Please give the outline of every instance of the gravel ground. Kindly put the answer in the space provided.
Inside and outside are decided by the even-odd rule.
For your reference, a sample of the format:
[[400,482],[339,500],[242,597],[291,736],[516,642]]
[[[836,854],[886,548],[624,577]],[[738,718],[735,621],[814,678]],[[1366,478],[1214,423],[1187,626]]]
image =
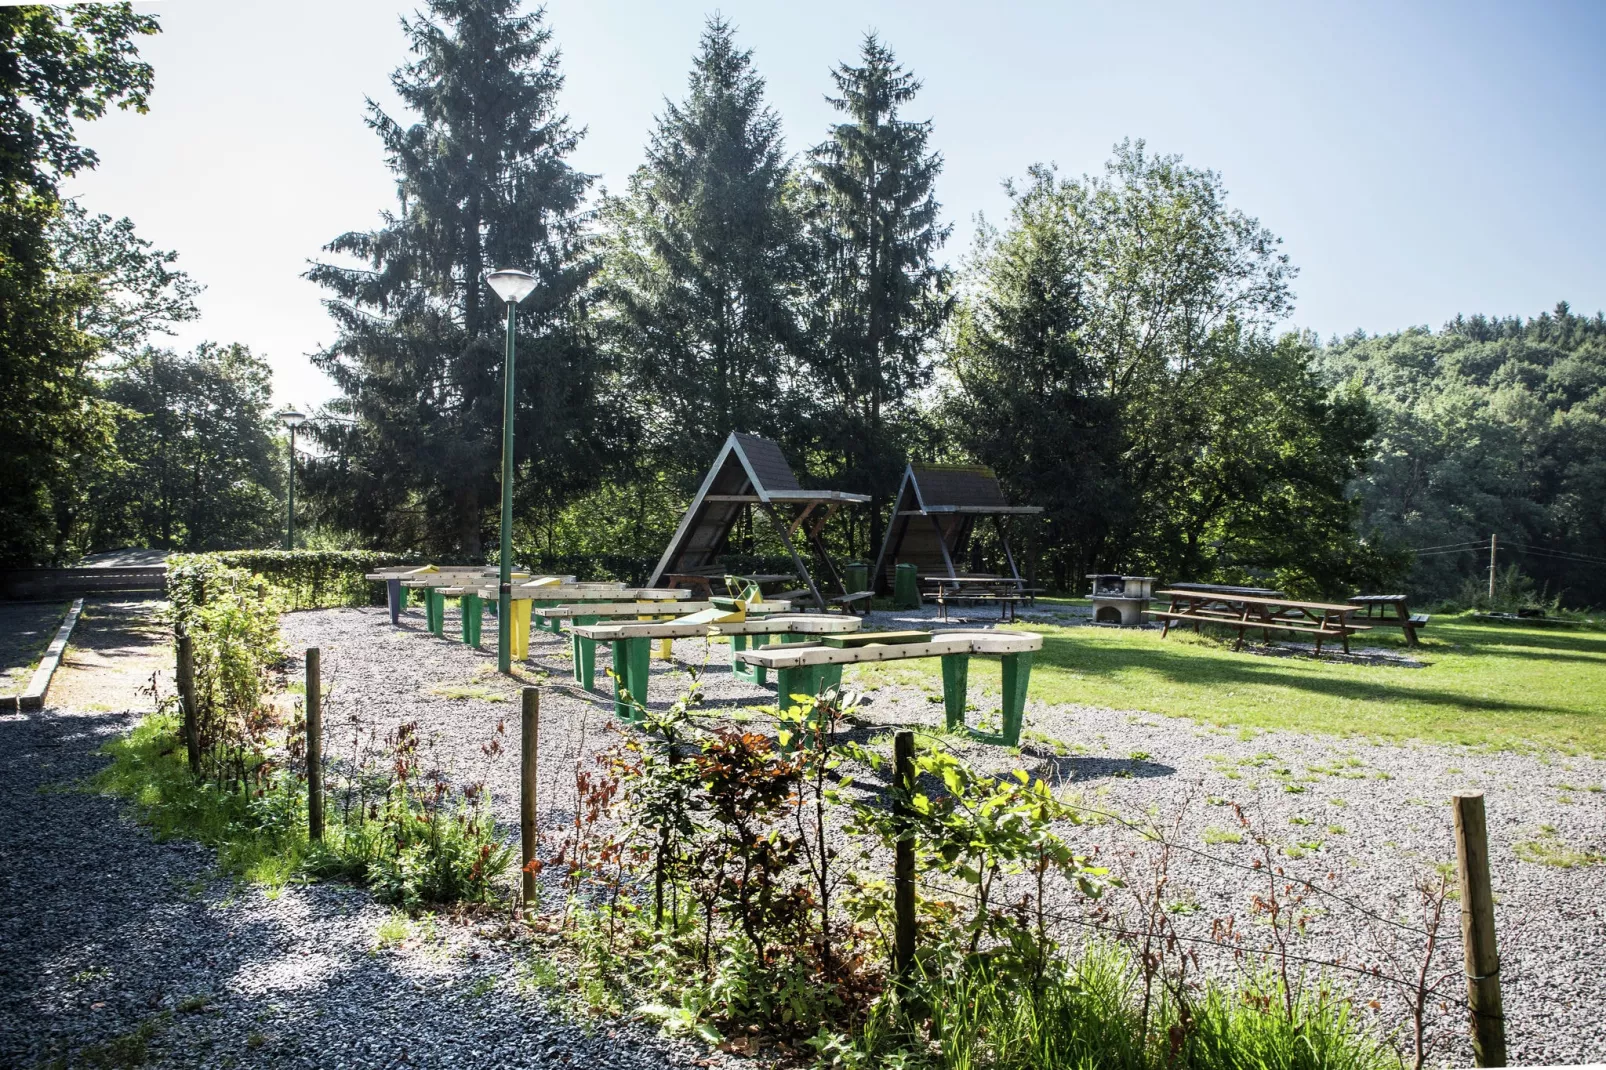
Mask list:
[[404,941],[380,948],[380,926],[393,917],[361,891],[336,885],[289,887],[276,897],[216,879],[212,851],[183,843],[158,844],[131,822],[116,801],[77,788],[103,764],[99,745],[129,728],[147,702],[125,684],[162,660],[157,649],[129,638],[148,634],[152,604],[100,607],[99,625],[86,628],[79,664],[115,662],[119,686],[109,688],[86,670],[61,690],[98,709],[53,707],[35,715],[0,715],[0,1020],[0,1066],[466,1067],[591,1066],[623,1069],[690,1064],[700,1053],[658,1039],[639,1027],[594,1023],[582,1029],[518,983],[530,954],[461,924],[412,924]]
[[[1168,899],[1182,905],[1178,925],[1203,937],[1225,917],[1251,932],[1251,897],[1267,888],[1252,868],[1263,849],[1231,840],[1240,827],[1233,804],[1274,844],[1273,864],[1323,885],[1364,909],[1393,918],[1419,912],[1413,883],[1454,858],[1449,795],[1462,787],[1482,788],[1487,796],[1511,1058],[1529,1063],[1598,1062],[1606,1057],[1606,867],[1587,860],[1606,853],[1606,761],[1558,754],[1521,754],[1274,732],[1239,732],[1156,715],[1029,701],[1022,753],[943,738],[976,765],[1002,773],[1018,766],[1050,779],[1091,807],[1160,822],[1184,849],[1170,853]],[[494,656],[423,634],[421,611],[414,610],[393,630],[381,610],[337,610],[291,614],[283,625],[291,647],[322,647],[332,748],[342,747],[337,726],[355,716],[384,728],[415,718],[436,741],[436,758],[456,776],[490,783],[500,818],[513,828],[517,818],[516,762],[487,763],[479,749],[505,717],[516,734],[516,686],[494,674]],[[573,685],[567,639],[533,637],[529,669],[543,682],[540,778],[542,822],[549,829],[566,821],[576,757],[608,743],[612,700]],[[885,732],[895,726],[940,727],[940,682],[906,672],[859,675],[869,688],[856,737],[887,749]],[[666,705],[689,679],[685,665],[701,665],[709,709],[734,714],[774,700],[772,692],[730,677],[724,647],[694,640],[675,643],[676,668],[654,659],[652,704]],[[1299,953],[1357,964],[1387,962],[1378,934],[1392,930],[1330,896],[1311,896],[1317,915]],[[1117,823],[1103,823],[1068,832],[1081,844],[1129,871],[1152,874],[1153,849]],[[1459,1011],[1452,1005],[1430,1016],[1450,1058],[1469,1061]],[[1385,1030],[1398,1025],[1403,1006],[1395,991],[1362,983]],[[1435,969],[1453,971],[1459,954],[1457,911],[1451,902]],[[944,627],[927,613],[875,614],[870,625]],[[1041,607],[1030,619],[1075,623],[1085,614]],[[1055,909],[1082,918],[1088,905],[1066,889]],[[1417,969],[1420,951],[1396,946],[1400,972]],[[973,683],[971,702],[996,710],[998,699]],[[1548,862],[1518,860],[1518,845]],[[945,625],[973,627],[986,613]]]
[[[107,798],[62,789],[99,767],[98,743],[127,728],[140,704],[130,693],[120,704],[68,687],[79,706],[0,720],[0,947],[0,1066],[25,1066],[146,1029],[152,1065],[375,1066],[408,1065],[664,1065],[700,1056],[632,1027],[596,1026],[588,1036],[517,983],[529,953],[460,925],[416,926],[401,946],[376,950],[388,913],[359,891],[332,885],[286,889],[275,898],[213,879],[209,851],[153,843]],[[1259,849],[1233,841],[1236,803],[1279,846],[1275,864],[1329,885],[1363,908],[1391,914],[1410,901],[1414,877],[1452,856],[1448,794],[1467,785],[1487,791],[1512,1063],[1600,1062],[1606,1055],[1606,867],[1582,861],[1606,851],[1606,761],[1278,733],[1241,733],[1153,715],[1029,702],[1023,752],[942,739],[984,769],[1028,768],[1095,808],[1158,820],[1172,831],[1167,899],[1179,905],[1178,924],[1206,934],[1213,920],[1232,917],[1260,943],[1265,931],[1250,925],[1250,897],[1266,887],[1252,867]],[[418,609],[393,630],[382,609],[298,612],[283,619],[288,646],[322,648],[330,758],[351,755],[354,719],[365,733],[416,720],[433,743],[433,760],[461,780],[487,780],[501,819],[513,828],[517,815],[516,761],[487,761],[481,749],[503,719],[517,737],[516,686],[494,673],[494,656],[424,634]],[[538,635],[528,669],[543,686],[540,785],[542,823],[550,829],[566,822],[575,761],[610,741],[612,701],[571,684],[566,640]],[[871,689],[854,735],[879,747],[891,726],[939,727],[938,681],[903,671],[861,676]],[[731,714],[773,700],[773,692],[731,678],[723,647],[677,641],[676,660],[702,665],[710,709]],[[1325,897],[1301,954],[1376,961],[1365,917]],[[1085,849],[1137,871],[1157,849],[1113,822],[1066,830]],[[652,702],[666,704],[689,675],[655,660]],[[878,615],[871,625],[936,624],[926,614]],[[1066,890],[1054,909],[1081,918],[1087,905]],[[1379,992],[1383,1025],[1399,1022],[1399,1001]],[[1456,924],[1452,904],[1442,962],[1454,966]],[[1458,1037],[1445,1056],[1465,1066],[1470,1047]],[[1569,868],[1516,858],[1517,845],[1552,862],[1579,862]],[[998,702],[976,683],[970,699],[985,710]],[[1457,1032],[1453,1008],[1435,1027]]]
[[62,600],[49,602],[0,603],[0,696],[14,695],[23,691],[29,682],[34,668],[53,638],[63,619],[70,602]]

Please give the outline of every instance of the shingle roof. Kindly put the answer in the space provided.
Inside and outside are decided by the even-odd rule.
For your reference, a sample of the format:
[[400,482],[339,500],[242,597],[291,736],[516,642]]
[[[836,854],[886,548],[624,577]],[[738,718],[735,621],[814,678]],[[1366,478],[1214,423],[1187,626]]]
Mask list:
[[991,468],[979,465],[928,464],[922,465],[911,465],[919,491],[920,499],[925,507],[943,506],[979,508],[1008,506],[996,475]]

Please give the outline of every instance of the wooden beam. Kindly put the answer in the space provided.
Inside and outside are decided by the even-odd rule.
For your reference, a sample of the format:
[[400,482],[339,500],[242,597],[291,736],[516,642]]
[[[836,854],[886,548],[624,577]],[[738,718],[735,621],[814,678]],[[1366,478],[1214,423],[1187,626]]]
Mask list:
[[775,531],[789,552],[799,576],[806,584],[819,609],[823,612],[827,609],[826,602],[820,594],[811,574],[792,542],[785,525],[770,503],[764,502],[759,505],[770,520]]
[[808,502],[791,523],[788,528],[788,536],[795,535],[795,534],[819,503],[817,502]]

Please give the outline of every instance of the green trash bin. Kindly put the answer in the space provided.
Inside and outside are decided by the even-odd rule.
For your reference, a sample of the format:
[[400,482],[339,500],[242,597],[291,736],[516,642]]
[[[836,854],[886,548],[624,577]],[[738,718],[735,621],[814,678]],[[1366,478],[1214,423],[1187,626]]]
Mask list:
[[869,564],[862,561],[847,562],[844,571],[844,581],[847,594],[852,594],[868,590]]
[[918,586],[916,565],[912,563],[899,563],[895,569],[894,594],[894,608],[902,610],[913,610],[922,607]]

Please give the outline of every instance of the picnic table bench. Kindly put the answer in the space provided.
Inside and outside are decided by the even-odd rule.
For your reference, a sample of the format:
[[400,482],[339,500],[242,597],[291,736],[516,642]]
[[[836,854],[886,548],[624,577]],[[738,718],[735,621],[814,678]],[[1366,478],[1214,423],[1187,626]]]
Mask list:
[[[626,602],[647,603],[642,610],[644,615],[653,613],[657,604],[689,601],[693,592],[689,590],[668,590],[660,588],[631,588],[619,583],[598,583],[593,584],[566,583],[541,586],[529,584],[515,586],[512,592],[511,653],[516,661],[527,657],[533,610],[577,603],[613,603]],[[561,618],[535,617],[535,626],[556,634],[562,631]],[[480,588],[477,593],[494,601],[498,593],[494,585]]]
[[1267,597],[1183,589],[1166,589],[1156,594],[1171,599],[1169,611],[1151,612],[1150,616],[1165,621],[1162,638],[1167,636],[1173,623],[1193,623],[1197,632],[1207,623],[1238,630],[1234,650],[1241,649],[1246,631],[1259,628],[1268,642],[1272,631],[1312,635],[1315,640],[1315,652],[1319,657],[1323,640],[1334,636],[1341,639],[1345,653],[1349,653],[1349,636],[1370,627],[1351,623],[1357,606],[1297,601],[1281,597]]
[[[495,614],[500,595],[495,570],[485,570],[479,573],[453,577],[449,574],[419,577],[404,582],[402,586],[423,587],[426,592],[426,626],[436,636],[444,635],[445,599],[454,597],[460,600],[462,641],[477,648],[480,644],[484,611],[487,607]],[[515,592],[528,588],[545,590],[568,589],[576,591],[579,597],[593,592],[592,588],[612,592],[618,585],[577,583],[572,576],[544,576],[531,579],[527,573],[515,572],[511,579],[527,581],[513,587]],[[520,606],[517,593],[512,608],[512,632],[523,637],[515,640],[515,648],[520,643],[527,644],[528,620],[528,603]]]
[[1017,605],[1022,601],[1030,601],[1040,589],[1024,587],[1012,577],[993,575],[958,575],[934,574],[920,577],[937,604],[939,620],[948,620],[948,603],[965,603],[996,602],[999,606],[999,620],[1015,621]]
[[1365,610],[1364,619],[1370,624],[1401,627],[1408,647],[1419,646],[1416,629],[1428,626],[1430,618],[1428,614],[1412,614],[1409,609],[1407,596],[1400,594],[1354,595],[1346,601]]
[[623,719],[639,719],[636,704],[646,705],[650,670],[650,643],[655,640],[723,636],[731,636],[733,669],[748,637],[778,638],[784,644],[799,636],[839,634],[858,631],[861,626],[860,618],[843,615],[813,614],[783,614],[729,621],[702,619],[706,614],[694,614],[687,618],[666,622],[638,622],[573,626],[570,632],[584,639],[611,643],[615,685],[615,713]]
[[[398,624],[406,590],[419,590],[423,597],[426,616],[426,628],[434,634],[442,635],[444,615],[444,596],[438,593],[442,589],[483,582],[486,577],[495,577],[497,569],[484,566],[422,566],[402,569],[384,569],[365,575],[365,579],[385,582],[387,587],[387,602],[392,624]],[[529,573],[520,571],[513,574],[518,578],[527,580]]]
[[[639,602],[584,603],[531,609],[533,617],[552,621],[570,620],[571,648],[575,679],[588,689],[593,688],[596,641],[576,633],[575,628],[600,623],[606,618],[629,617],[639,621],[662,620],[667,616],[677,616],[728,608],[730,599],[719,599],[711,601]],[[745,610],[746,614],[763,615],[791,612],[793,606],[789,601],[747,602]],[[666,649],[661,655],[667,659],[670,653]]]
[[1261,587],[1187,582],[1171,584],[1169,590],[1252,596],[1259,597],[1280,598],[1285,597],[1285,593],[1279,590]]
[[[822,688],[840,685],[842,665],[936,657],[941,659],[946,723],[950,731],[964,730],[981,741],[1018,747],[1033,655],[1043,644],[1039,634],[1001,630],[967,631],[885,633],[861,632],[845,637],[830,636],[819,642],[745,651],[735,656],[751,666],[776,670],[778,701],[783,707],[791,695],[817,695]],[[971,656],[999,656],[1002,664],[1002,689],[1001,732],[984,733],[965,724],[969,660]]]

